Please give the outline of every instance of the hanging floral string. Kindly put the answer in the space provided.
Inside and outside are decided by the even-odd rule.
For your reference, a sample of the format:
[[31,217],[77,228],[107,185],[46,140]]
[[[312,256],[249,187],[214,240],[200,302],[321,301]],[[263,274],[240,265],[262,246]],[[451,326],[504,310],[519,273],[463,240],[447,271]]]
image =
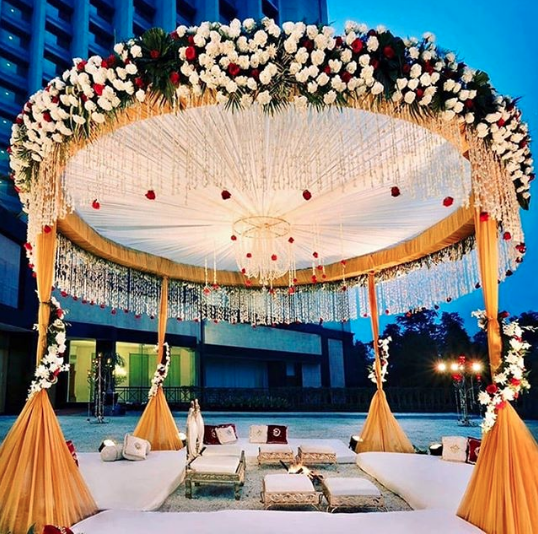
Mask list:
[[[50,315],[49,324],[47,328],[47,349],[40,363],[37,367],[35,372],[34,379],[30,386],[27,400],[29,400],[36,394],[44,389],[48,389],[57,382],[59,373],[65,371],[69,371],[69,364],[64,363],[63,355],[66,350],[66,324],[63,319],[64,315],[68,312],[62,309],[55,297],[51,297],[50,306],[51,310]],[[38,325],[34,325],[34,329],[38,330]]]
[[[165,342],[164,345],[164,355],[165,353],[164,363],[160,362],[157,366],[156,370],[151,381],[151,387],[148,394],[148,399],[150,399],[156,395],[158,388],[162,386],[168,374],[171,360],[170,349],[169,343]],[[156,352],[158,351],[158,347],[156,347]]]
[[[386,338],[378,338],[378,345],[381,368],[381,382],[386,382],[386,378],[385,378],[388,373],[389,344],[393,339],[389,336]],[[373,383],[377,384],[376,373],[376,368],[375,363],[368,367],[369,372],[368,377]]]
[[[535,327],[519,325],[518,321],[506,322],[507,312],[500,313],[502,332],[505,338],[506,353],[503,358],[500,367],[494,375],[492,383],[486,387],[485,391],[480,392],[478,398],[479,402],[486,407],[483,421],[481,425],[483,433],[487,433],[495,425],[499,410],[503,409],[508,402],[518,399],[521,393],[528,391],[531,386],[527,379],[528,372],[525,367],[524,357],[530,348],[530,344],[522,340],[523,330],[534,331]],[[479,310],[472,313],[473,316],[478,318],[478,325],[482,330],[487,330],[487,319],[485,311]]]

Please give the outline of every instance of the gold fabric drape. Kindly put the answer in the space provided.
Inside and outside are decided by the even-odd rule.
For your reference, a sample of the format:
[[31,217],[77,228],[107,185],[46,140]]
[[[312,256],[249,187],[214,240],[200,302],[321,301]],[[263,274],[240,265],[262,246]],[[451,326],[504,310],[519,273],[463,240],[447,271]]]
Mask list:
[[[177,427],[161,386],[158,386],[156,394],[149,401],[134,432],[135,436],[148,440],[151,444],[153,450],[178,450],[182,448],[182,443],[180,439]],[[166,330],[168,303],[168,277],[162,279],[161,294],[158,322],[158,338],[157,361],[158,364],[163,362],[164,352],[164,342]]]
[[[40,532],[44,524],[69,526],[88,516],[97,512],[97,507],[66,445],[65,440],[45,389],[28,401],[0,448],[0,532],[10,531],[14,534],[26,534],[31,524],[36,524],[36,532]],[[56,230],[54,226],[49,233],[40,233],[36,241],[35,260],[39,301],[37,360],[39,364],[47,346],[46,338],[50,314],[50,303],[56,244]]]
[[[521,419],[511,405],[507,405],[499,410],[497,420],[492,430],[485,435],[471,480],[458,510],[458,515],[490,534],[530,534],[536,531],[538,523],[538,445]],[[501,364],[502,342],[498,317],[498,231],[496,221],[491,219],[482,220],[477,210],[475,217],[477,248],[479,257],[481,279],[488,322],[487,328],[490,365],[493,374]]]
[[378,343],[379,335],[379,322],[374,273],[370,272],[368,276],[369,301],[374,347],[377,390],[373,397],[365,423],[356,449],[356,453],[374,451],[414,453],[414,448],[401,427],[392,413],[384,392],[381,377],[381,366]]

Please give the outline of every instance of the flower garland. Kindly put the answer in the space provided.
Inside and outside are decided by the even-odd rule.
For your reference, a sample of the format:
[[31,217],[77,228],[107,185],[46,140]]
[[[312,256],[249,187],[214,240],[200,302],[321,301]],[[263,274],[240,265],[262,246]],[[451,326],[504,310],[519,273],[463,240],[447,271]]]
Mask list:
[[[508,338],[507,351],[497,372],[494,374],[492,384],[488,385],[485,390],[480,392],[478,398],[479,402],[486,407],[484,419],[481,425],[484,434],[490,431],[496,423],[498,412],[505,407],[507,402],[517,399],[521,393],[527,392],[531,388],[527,378],[528,373],[525,368],[524,357],[530,347],[529,343],[522,341],[523,330],[534,330],[534,327],[521,327],[517,321],[508,322],[504,321],[508,316],[507,311],[500,314],[503,335]],[[471,314],[478,319],[478,325],[482,330],[487,330],[487,318],[484,310],[479,310]]]
[[[66,350],[66,324],[63,319],[64,315],[68,312],[62,309],[55,297],[51,297],[50,305],[51,309],[49,323],[47,330],[47,350],[36,369],[34,377],[29,389],[27,400],[29,400],[43,389],[48,389],[57,382],[59,373],[63,371],[68,371],[70,366],[64,363],[63,355]],[[34,324],[34,329],[37,330],[38,326]]]
[[38,177],[41,163],[61,148],[61,153],[68,154],[62,145],[91,138],[99,126],[114,118],[117,111],[149,98],[164,101],[174,107],[184,107],[188,100],[212,92],[217,102],[236,109],[244,109],[257,102],[270,114],[293,102],[299,107],[349,106],[362,97],[371,97],[379,102],[391,102],[419,117],[435,114],[447,121],[458,120],[488,145],[505,169],[508,180],[513,181],[520,206],[528,208],[530,183],[534,178],[527,125],[522,122],[514,99],[497,94],[485,73],[471,69],[451,52],[446,52],[436,46],[434,36],[428,32],[420,39],[401,39],[381,26],[371,30],[365,24],[347,23],[343,36],[335,36],[333,27],[287,22],[280,28],[273,20],[266,18],[259,22],[252,19],[230,21],[229,25],[206,22],[197,27],[180,26],[170,34],[159,28],[151,29],[140,37],[116,45],[108,58],[93,56],[87,60],[75,59],[73,66],[29,99],[13,126],[9,150],[13,178],[25,209],[29,209],[32,181]]
[[[378,341],[379,354],[381,366],[381,382],[386,382],[386,378],[385,378],[388,373],[389,344],[393,339],[389,336],[386,338],[379,338]],[[375,363],[368,367],[369,371],[368,377],[373,383],[377,384],[376,372]]]
[[[157,392],[159,387],[161,387],[168,374],[171,360],[170,349],[169,345],[166,341],[164,344],[164,349],[165,359],[164,363],[159,363],[153,377],[151,381],[151,387],[148,394],[148,400],[155,396]],[[158,346],[156,350],[158,353]]]

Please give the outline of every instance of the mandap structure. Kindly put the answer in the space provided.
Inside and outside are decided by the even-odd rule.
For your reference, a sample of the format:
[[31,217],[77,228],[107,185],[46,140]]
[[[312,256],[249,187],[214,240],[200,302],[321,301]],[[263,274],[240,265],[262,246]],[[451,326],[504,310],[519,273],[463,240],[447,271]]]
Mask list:
[[[517,268],[526,253],[518,209],[529,207],[529,184],[534,179],[528,132],[513,99],[496,94],[485,73],[473,70],[436,45],[432,34],[404,40],[384,29],[349,23],[340,37],[330,27],[247,19],[225,25],[207,22],[193,28],[179,27],[172,34],[153,28],[141,37],[117,44],[109,58],[75,59],[73,67],[30,98],[14,124],[10,150],[13,178],[28,215],[27,256],[36,273],[40,303],[36,377],[26,406],[0,450],[0,529],[21,533],[34,523],[73,524],[97,509],[68,453],[46,392],[64,365],[61,356],[65,338],[61,309],[51,294],[51,285],[63,294],[113,308],[159,316],[159,361],[150,402],[136,432],[159,437],[161,419],[171,421],[162,434],[178,434],[160,387],[167,372],[165,333],[167,319],[242,322],[261,325],[296,322],[345,321],[360,316],[371,316],[374,338],[378,340],[378,316],[432,306],[482,287],[485,302],[490,362],[493,375],[503,362],[498,312],[498,283]],[[510,403],[494,407],[498,419],[487,435],[459,515],[488,532],[530,534],[538,519],[538,446]],[[383,391],[388,343],[382,339],[376,346],[374,379],[377,386],[359,449],[412,452],[411,444],[392,415]],[[178,448],[177,439],[163,439],[160,448]]]

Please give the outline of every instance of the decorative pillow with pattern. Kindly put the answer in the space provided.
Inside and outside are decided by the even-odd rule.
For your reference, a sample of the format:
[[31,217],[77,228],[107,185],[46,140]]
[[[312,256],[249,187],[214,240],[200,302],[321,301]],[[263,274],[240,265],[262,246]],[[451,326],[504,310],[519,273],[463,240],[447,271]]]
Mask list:
[[151,446],[150,442],[144,439],[136,437],[130,434],[126,434],[124,438],[123,449],[123,457],[128,460],[136,461],[145,460],[147,455],[151,451]]
[[268,429],[267,444],[287,444],[287,426],[279,425],[268,425]]
[[472,464],[476,464],[480,450],[481,444],[481,440],[473,437],[469,437],[468,440],[467,463]]
[[235,441],[238,437],[237,432],[235,424],[231,423],[225,423],[227,424],[213,425],[209,425],[205,424],[204,431],[203,443],[207,445],[216,445],[221,444],[217,435],[216,430],[218,428],[232,427],[235,437]]
[[249,431],[249,442],[252,443],[263,443],[263,444],[267,443],[268,435],[268,425],[251,425]]
[[78,458],[74,444],[72,440],[68,440],[67,439],[66,444],[77,466],[79,466]]
[[442,438],[443,451],[442,454],[442,459],[444,460],[456,462],[466,462],[467,458],[467,438],[460,436],[446,436]]
[[221,426],[219,425],[216,429],[216,433],[220,444],[225,444],[232,443],[237,441],[237,437],[232,426],[231,425],[225,426]]

